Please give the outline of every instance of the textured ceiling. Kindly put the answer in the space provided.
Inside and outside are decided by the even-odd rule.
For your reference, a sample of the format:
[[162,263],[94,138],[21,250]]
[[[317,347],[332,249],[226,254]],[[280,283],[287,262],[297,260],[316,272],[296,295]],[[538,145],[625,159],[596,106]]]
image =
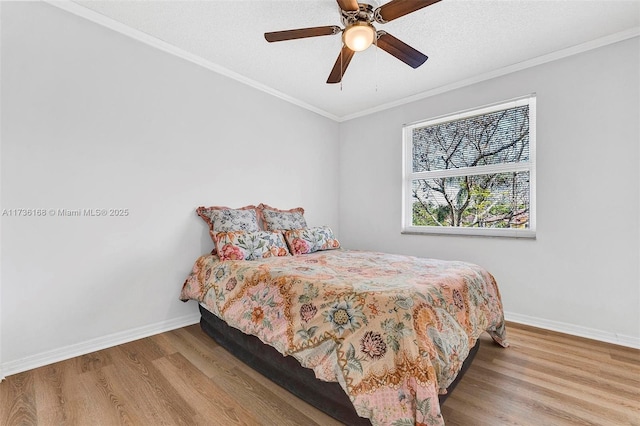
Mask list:
[[[341,83],[328,86],[325,82],[341,47],[341,35],[268,43],[262,37],[264,32],[323,25],[341,25],[336,0],[299,1],[76,1],[76,9],[88,11],[87,15],[100,15],[103,24],[115,21],[171,46],[191,57],[197,57],[212,68],[332,118],[342,120],[462,84],[504,72],[564,50],[579,49],[581,44],[594,45],[640,35],[640,1],[593,0],[569,1],[514,0],[504,1],[476,0],[445,0],[386,24],[376,24],[377,29],[383,29],[430,57],[421,68],[413,69],[381,50],[374,47],[355,55]],[[368,1],[375,7],[386,1]]]

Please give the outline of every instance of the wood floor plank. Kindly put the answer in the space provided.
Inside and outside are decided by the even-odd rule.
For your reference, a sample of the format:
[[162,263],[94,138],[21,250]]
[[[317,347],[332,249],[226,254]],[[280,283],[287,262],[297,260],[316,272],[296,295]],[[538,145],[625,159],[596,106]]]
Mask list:
[[246,372],[244,366],[234,368],[235,377],[239,380],[233,380],[233,393],[240,403],[246,405],[254,405],[258,411],[262,413],[261,422],[268,425],[295,426],[303,425],[316,426],[317,424],[293,406],[283,400],[278,398],[271,390],[272,386],[267,387],[252,379]]
[[562,351],[555,355],[556,363],[546,350],[532,350],[539,342],[530,342],[529,332],[521,334],[518,325],[509,327],[511,346],[506,351],[496,347],[486,336],[482,337],[482,346],[476,359],[458,387],[443,406],[443,415],[448,424],[466,424],[465,412],[472,411],[478,413],[491,412],[494,421],[478,418],[473,425],[517,424],[530,425],[640,425],[640,388],[627,388],[619,381],[625,369],[624,365],[619,366],[616,374],[594,378],[589,368],[593,360],[582,361],[584,357],[588,357],[590,345],[588,339],[579,339],[579,346],[585,350],[571,363],[567,360],[572,358]]
[[526,411],[522,405],[517,403],[512,403],[506,404],[496,395],[489,394],[483,391],[484,387],[475,380],[470,380],[460,384],[452,396],[447,399],[441,408],[442,414],[447,426],[454,425],[469,426],[521,425],[520,419],[527,418],[522,414]]
[[144,424],[142,419],[129,401],[127,396],[118,392],[117,387],[112,384],[110,378],[103,368],[98,370],[86,372],[80,375],[80,379],[87,394],[92,409],[93,419],[95,424],[106,425],[115,425],[132,426]]
[[172,425],[170,417],[156,399],[137,383],[137,378],[126,369],[116,364],[105,367],[95,374],[99,381],[97,387],[103,398],[107,397],[113,406],[109,410],[116,410],[120,419],[124,419],[124,423],[130,420],[132,425]]
[[147,360],[151,361],[168,356],[176,352],[174,348],[167,346],[167,342],[156,336],[151,336],[151,337],[134,341],[121,345],[123,349],[124,349],[131,353],[140,354],[144,354],[144,356]]
[[317,409],[311,405],[303,401],[280,386],[275,385],[268,379],[259,373],[252,369],[244,368],[244,364],[227,351],[222,348],[215,351],[218,358],[226,360],[230,365],[233,364],[248,377],[271,391],[276,398],[281,400],[302,414],[302,417],[308,417],[310,422],[306,424],[312,424],[316,423],[325,426],[339,426],[341,423]]
[[[626,361],[621,362],[611,358],[610,352],[606,351],[597,351],[592,348],[586,343],[579,341],[573,346],[568,345],[567,342],[548,342],[538,336],[528,336],[523,334],[518,342],[515,343],[516,347],[526,348],[529,351],[537,351],[536,358],[546,359],[556,364],[560,364],[567,368],[573,367],[578,363],[582,370],[588,370],[595,374],[601,372],[605,374],[613,375],[618,374],[619,378],[629,380],[631,385],[636,386],[640,383],[640,358],[637,363]],[[620,370],[620,366],[625,366],[624,370]],[[623,372],[626,374],[619,374]]]
[[323,426],[340,426],[342,423],[334,419],[328,415],[322,412],[306,402],[300,399],[285,389],[278,386],[273,387],[271,381],[259,373],[252,369],[242,369],[245,373],[254,380],[266,387],[270,388],[276,397],[281,399],[298,410],[314,422]]
[[582,382],[586,386],[601,388],[607,390],[619,396],[624,396],[632,399],[637,397],[637,390],[640,386],[640,375],[636,373],[637,366],[632,363],[621,363],[606,359],[598,361],[588,358],[588,347],[579,357],[562,350],[562,347],[553,347],[558,352],[554,352],[548,348],[542,348],[528,344],[523,340],[513,345],[509,352],[514,358],[518,358],[521,363],[530,363],[531,358],[537,360],[532,368],[547,371],[553,371],[556,375],[568,378],[573,381]]
[[217,413],[216,421],[226,425],[249,425],[259,423],[258,417],[254,416],[235,398],[225,389],[204,375],[179,352],[166,358],[159,359],[154,362],[158,369],[163,374],[176,390],[194,409]]
[[[554,412],[560,420],[568,420],[576,424],[623,424],[629,418],[611,410],[601,411],[579,397],[564,393],[562,388],[548,384],[534,382],[525,377],[525,381],[514,375],[505,374],[499,369],[487,368],[482,364],[482,360],[478,360],[478,365],[473,365],[474,369],[469,371],[469,380],[475,380],[493,393],[501,394],[506,400],[517,401],[523,401],[533,400],[536,407],[543,408],[545,413]],[[526,387],[522,385],[526,382]],[[559,420],[554,418],[555,422]]]
[[65,403],[65,399],[62,389],[64,362],[58,362],[31,371],[34,378],[34,391],[37,404],[39,408],[61,405]]
[[137,352],[138,345],[125,344],[118,347],[118,351],[114,351],[112,355],[117,362],[117,366],[132,378],[130,386],[135,389],[137,394],[146,396],[145,401],[153,406],[161,406],[164,413],[169,415],[162,420],[172,424],[189,424],[193,423],[192,417],[196,414],[157,369],[150,360],[145,357],[143,352]]
[[100,351],[94,352],[74,358],[75,363],[75,367],[78,373],[83,373],[89,371],[94,371],[98,370],[103,367],[111,364],[112,361],[107,350]]
[[35,398],[33,375],[32,371],[19,373],[0,383],[0,425],[32,425],[37,424],[38,416]]
[[617,346],[610,350],[610,355],[612,360],[620,362],[624,364],[631,365],[635,371],[640,373],[640,355],[638,351],[634,351],[629,348],[622,348]]
[[329,426],[341,424],[314,407],[301,400],[251,369],[218,345],[200,329],[199,324],[175,331],[172,336],[179,340],[174,343],[180,346],[182,353],[186,354],[190,361],[198,365],[200,370],[213,379],[217,380],[221,377],[233,377],[234,373],[231,368],[238,369],[247,375],[247,379],[267,388],[278,398],[287,403],[289,407],[285,406],[286,411],[298,412],[300,418],[308,417],[308,425],[316,423]]
[[518,329],[519,340],[515,344],[531,351],[536,351],[535,358],[545,359],[554,364],[568,368],[579,366],[581,370],[587,370],[595,374],[611,376],[616,382],[623,381],[634,387],[640,386],[640,351],[573,336],[560,335],[554,332],[552,339],[538,335],[533,331],[527,330],[522,332]]
[[64,362],[59,362],[33,371],[36,404],[39,412],[39,421],[45,424],[68,424],[71,415],[68,411],[69,407],[67,397],[64,393],[63,385],[64,381],[64,370],[66,366]]
[[177,348],[171,343],[171,341],[166,333],[162,333],[155,335],[149,337],[149,338],[159,350],[167,356],[174,354],[178,352]]
[[208,342],[197,339],[185,329],[179,329],[166,333],[170,338],[172,343],[184,357],[188,359],[191,363],[204,373],[213,369],[218,369],[228,375],[227,366],[215,359],[212,351],[220,346],[211,339]]
[[[75,425],[221,425],[307,425],[338,426],[338,422],[273,383],[248,367],[220,346],[195,325],[175,330],[11,376],[0,384],[0,426]],[[526,426],[623,425],[640,426],[640,351],[532,327],[509,323],[507,328],[511,348],[498,347],[486,334],[481,337],[481,347],[475,360],[458,386],[441,408],[447,426],[476,426],[517,425]]]
[[[173,336],[177,338],[176,343],[181,349],[181,353],[193,364],[208,377],[224,388],[244,406],[251,406],[260,413],[260,417],[265,424],[292,425],[297,425],[300,420],[305,418],[304,415],[282,401],[277,399],[269,389],[263,386],[243,372],[248,368],[242,362],[234,358],[231,363],[224,356],[226,351],[218,345],[212,348],[209,342],[193,335],[186,330],[176,330]],[[314,424],[310,419],[305,424]],[[277,386],[271,382],[271,386]]]
[[119,408],[130,416],[136,415],[140,418],[137,424],[170,425],[175,424],[165,406],[155,393],[155,385],[149,385],[149,373],[145,368],[137,366],[144,358],[133,356],[128,356],[128,352],[123,349],[123,345],[108,349],[114,363],[99,370],[104,376],[104,384],[108,386],[117,401],[125,402]]
[[[523,368],[519,366],[515,367],[500,360],[494,360],[492,366],[487,368],[498,368],[509,376],[538,386],[551,388],[560,390],[566,394],[579,395],[581,400],[595,406],[601,406],[613,411],[630,412],[636,412],[640,418],[640,408],[636,399],[636,395],[625,395],[619,392],[614,394],[607,389],[596,386],[585,385],[586,380],[582,379],[574,380],[555,374],[553,370],[548,370],[533,368]],[[483,360],[478,362],[482,364]]]

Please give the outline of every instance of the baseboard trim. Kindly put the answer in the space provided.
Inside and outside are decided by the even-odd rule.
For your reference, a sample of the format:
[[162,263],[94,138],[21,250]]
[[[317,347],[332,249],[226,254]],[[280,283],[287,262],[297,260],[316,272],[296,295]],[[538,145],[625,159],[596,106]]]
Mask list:
[[579,326],[572,324],[519,314],[511,312],[505,312],[505,319],[512,322],[576,336],[633,348],[640,349],[640,338],[632,336],[625,335]]
[[93,339],[83,342],[29,356],[18,360],[8,362],[0,365],[0,381],[6,376],[8,376],[50,364],[104,349],[186,326],[198,323],[200,319],[200,315],[198,311],[196,313],[165,321],[124,331]]
[[[34,355],[18,360],[0,364],[0,382],[8,376],[50,364],[122,344],[168,331],[198,323],[200,319],[200,313],[195,313],[189,315],[109,335]],[[512,322],[600,341],[633,348],[640,349],[640,338],[579,326],[567,323],[539,318],[505,311],[505,319]]]

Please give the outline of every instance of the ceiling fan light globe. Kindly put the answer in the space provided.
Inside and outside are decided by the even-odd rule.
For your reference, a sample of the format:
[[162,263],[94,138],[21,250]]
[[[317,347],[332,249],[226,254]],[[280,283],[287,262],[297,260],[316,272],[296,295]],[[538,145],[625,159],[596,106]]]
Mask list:
[[343,42],[348,48],[356,52],[365,50],[373,44],[376,34],[374,27],[368,23],[364,22],[357,22],[346,28],[343,33]]

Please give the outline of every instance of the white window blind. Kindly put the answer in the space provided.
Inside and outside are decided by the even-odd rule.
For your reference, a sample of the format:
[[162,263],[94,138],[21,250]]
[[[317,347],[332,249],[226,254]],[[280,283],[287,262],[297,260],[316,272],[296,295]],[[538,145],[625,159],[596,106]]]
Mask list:
[[535,94],[530,96],[407,125],[403,128],[403,212],[402,231],[406,233],[436,233],[520,237],[535,237]]

